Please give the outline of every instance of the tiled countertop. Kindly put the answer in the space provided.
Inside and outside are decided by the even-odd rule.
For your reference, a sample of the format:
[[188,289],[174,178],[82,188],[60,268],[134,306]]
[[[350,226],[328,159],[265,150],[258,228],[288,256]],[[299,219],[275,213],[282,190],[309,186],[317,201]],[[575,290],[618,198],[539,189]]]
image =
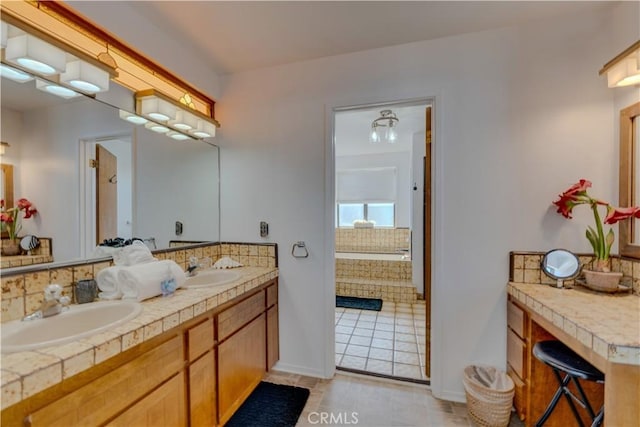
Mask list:
[[143,312],[134,319],[111,330],[69,343],[37,350],[6,354],[2,354],[0,369],[2,396],[1,397],[2,409],[12,405],[112,357],[132,347],[152,338],[218,306],[278,276],[277,268],[257,267],[244,267],[233,270],[241,272],[242,278],[228,284],[209,288],[187,289],[178,289],[174,295],[167,298],[157,297],[142,302]]
[[640,365],[640,297],[630,294],[612,294],[598,293],[581,288],[561,289],[546,285],[509,282],[507,289],[509,294],[532,311],[538,314],[610,362],[633,365]]

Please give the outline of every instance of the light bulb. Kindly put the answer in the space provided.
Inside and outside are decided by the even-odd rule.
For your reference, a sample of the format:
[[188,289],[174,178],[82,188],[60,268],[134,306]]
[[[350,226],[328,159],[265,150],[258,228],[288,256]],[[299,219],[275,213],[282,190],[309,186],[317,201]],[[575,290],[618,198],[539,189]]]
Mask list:
[[376,143],[380,142],[380,137],[377,131],[377,129],[376,127],[372,127],[370,134],[369,141],[372,143]]
[[398,137],[396,129],[393,127],[389,127],[387,130],[387,136],[386,138],[388,143],[396,143],[397,141],[397,137]]

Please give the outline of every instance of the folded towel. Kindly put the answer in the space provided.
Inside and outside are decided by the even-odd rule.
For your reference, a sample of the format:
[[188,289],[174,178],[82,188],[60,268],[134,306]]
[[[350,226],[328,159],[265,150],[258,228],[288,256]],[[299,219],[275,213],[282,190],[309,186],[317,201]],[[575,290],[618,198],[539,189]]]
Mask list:
[[130,245],[126,246],[113,253],[114,264],[121,266],[131,266],[157,260],[153,256],[149,248],[141,241],[135,241]]
[[213,266],[214,269],[222,269],[240,267],[244,265],[234,260],[229,257],[224,257],[215,262]]
[[113,254],[120,251],[120,248],[111,247],[105,246],[96,246],[96,248],[95,248],[90,256],[90,258],[96,258],[109,257],[113,256]]
[[118,273],[118,279],[123,298],[128,299],[135,299],[140,301],[163,294],[170,294],[185,283],[186,277],[184,272],[177,263],[171,260],[165,260],[161,261],[155,261],[122,268]]
[[99,271],[96,277],[97,284],[100,291],[98,295],[100,299],[110,300],[122,298],[122,293],[119,286],[118,279],[118,273],[123,267],[114,266],[113,267],[109,267]]

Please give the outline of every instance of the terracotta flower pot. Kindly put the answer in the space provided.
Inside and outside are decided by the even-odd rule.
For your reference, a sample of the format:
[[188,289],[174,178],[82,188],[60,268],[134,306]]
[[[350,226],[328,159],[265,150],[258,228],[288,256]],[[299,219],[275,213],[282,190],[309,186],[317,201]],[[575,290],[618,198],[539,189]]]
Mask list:
[[620,272],[608,272],[596,271],[584,269],[583,271],[585,278],[585,282],[587,286],[595,290],[609,292],[617,289],[623,274]]
[[8,239],[2,241],[2,247],[1,251],[3,256],[12,256],[19,255],[21,251],[19,239]]

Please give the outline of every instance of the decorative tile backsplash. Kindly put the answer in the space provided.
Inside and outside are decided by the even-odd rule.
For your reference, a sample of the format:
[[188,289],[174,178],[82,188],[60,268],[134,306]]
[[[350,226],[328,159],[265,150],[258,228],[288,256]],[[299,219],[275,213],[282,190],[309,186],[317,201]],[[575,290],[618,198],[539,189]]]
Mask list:
[[[99,271],[112,265],[114,261],[102,259],[94,262],[90,261],[66,264],[62,266],[50,268],[44,265],[35,265],[26,267],[20,271],[7,273],[2,270],[0,279],[1,289],[1,312],[0,323],[21,318],[39,308],[42,298],[44,288],[51,283],[56,283],[62,285],[64,295],[73,298],[73,284],[79,280],[95,278]],[[213,263],[224,256],[228,256],[246,266],[265,267],[277,267],[277,244],[228,243],[203,244],[186,248],[179,245],[168,249],[153,251],[155,257],[160,260],[169,259],[173,260],[180,265],[183,269],[187,268],[189,258],[193,256],[200,258],[210,257]]]
[[338,252],[364,252],[393,253],[410,249],[410,240],[411,234],[409,228],[336,228],[335,241],[335,250]]
[[[541,262],[546,252],[525,252],[511,251],[510,257],[509,281],[519,283],[542,284],[553,285],[557,282],[545,274],[541,269]],[[633,290],[634,294],[640,294],[640,260],[611,256],[611,271],[622,272],[624,278],[632,283]],[[577,254],[582,268],[591,268],[594,258],[592,254]],[[574,280],[568,280],[564,282],[568,285],[573,285]]]

